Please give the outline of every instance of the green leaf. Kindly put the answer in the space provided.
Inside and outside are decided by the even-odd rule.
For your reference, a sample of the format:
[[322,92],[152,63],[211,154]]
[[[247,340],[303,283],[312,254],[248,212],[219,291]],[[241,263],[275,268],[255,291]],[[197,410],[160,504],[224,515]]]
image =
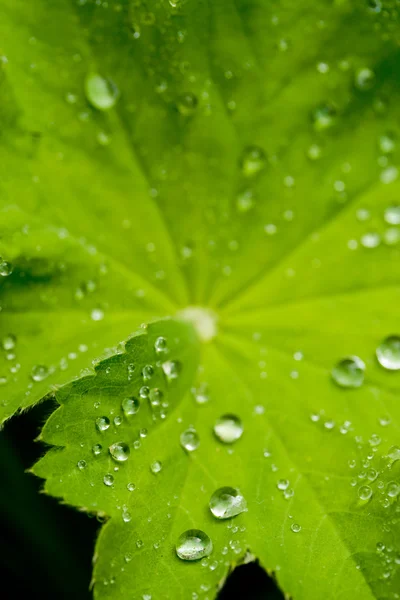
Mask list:
[[[399,229],[393,206],[399,206],[399,88],[398,7],[393,0],[353,3],[346,1],[264,3],[258,0],[139,3],[54,2],[5,0],[1,8],[0,31],[5,58],[1,70],[2,127],[0,157],[4,170],[0,183],[4,207],[0,216],[1,256],[15,267],[2,283],[2,331],[16,336],[15,359],[3,352],[2,420],[54,390],[61,405],[45,427],[42,440],[55,446],[34,468],[48,492],[86,510],[110,517],[100,534],[95,555],[94,586],[96,598],[212,598],[234,565],[256,556],[288,595],[297,599],[394,599],[400,586],[398,497],[399,465],[391,450],[399,437],[399,371],[389,372],[376,362],[375,350],[385,336],[399,333]],[[154,422],[146,402],[139,413],[100,434],[93,425],[101,406],[107,419],[121,416],[121,399],[140,390],[142,367],[155,361],[153,346],[156,336],[165,336],[183,371],[168,387],[159,369],[153,386],[163,389],[170,413]],[[174,547],[183,531],[195,528],[207,532],[215,550],[207,560],[189,564],[177,558]],[[249,509],[228,522],[216,520],[207,508],[211,495],[223,485],[239,488]],[[341,389],[331,380],[331,369],[341,358],[357,355],[366,363],[365,383],[357,389]],[[212,433],[216,419],[229,412],[243,420],[244,436],[233,445],[223,445]],[[149,435],[116,473],[106,447],[117,442],[133,443],[142,427]],[[201,445],[189,455],[180,445],[180,435],[191,426],[197,430]],[[154,322],[119,351],[111,348],[144,323]],[[203,345],[197,375],[197,341],[181,319],[192,322]],[[49,370],[44,380],[32,381],[32,368],[44,365]],[[125,367],[132,353],[137,367],[129,383]],[[94,361],[97,373],[73,380]],[[104,438],[103,452],[94,458],[91,447]],[[163,464],[157,475],[149,469],[154,460]],[[114,487],[102,483],[106,473],[114,476]],[[201,405],[194,399],[201,393],[210,399]],[[105,348],[108,359],[95,361]]]

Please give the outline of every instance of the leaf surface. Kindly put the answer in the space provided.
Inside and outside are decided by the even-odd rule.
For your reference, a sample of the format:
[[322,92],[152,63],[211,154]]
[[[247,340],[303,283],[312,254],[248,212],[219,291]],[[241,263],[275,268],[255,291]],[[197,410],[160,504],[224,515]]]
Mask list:
[[[35,467],[48,492],[86,510],[109,516],[97,543],[94,579],[96,598],[212,598],[232,566],[254,555],[275,575],[282,590],[295,599],[395,598],[400,585],[398,502],[392,483],[399,485],[399,466],[388,454],[399,438],[399,373],[385,371],[376,361],[375,350],[385,336],[399,333],[399,224],[392,207],[398,206],[398,107],[399,91],[398,7],[395,2],[268,3],[257,0],[139,3],[56,2],[4,0],[0,28],[4,54],[1,71],[2,136],[0,153],[3,166],[0,254],[15,267],[2,283],[2,331],[16,336],[15,352],[3,352],[2,421],[62,385],[55,393],[61,406],[44,428],[43,440],[55,446]],[[154,420],[146,402],[139,413],[100,434],[94,424],[100,406],[107,418],[122,416],[120,405],[126,394],[140,392],[142,367],[157,362],[153,348],[155,336],[165,336],[183,371],[168,388],[161,369],[152,385],[165,391],[167,418]],[[213,541],[214,552],[207,560],[191,564],[178,560],[173,549],[180,534],[191,527],[204,530]],[[216,521],[207,507],[212,492],[224,485],[240,488],[249,510],[229,521]],[[329,373],[336,362],[348,355],[357,355],[367,364],[364,386],[346,391],[335,385]],[[109,78],[117,100],[109,111],[99,111],[84,90],[89,74]],[[211,433],[215,420],[224,413],[238,414],[244,424],[244,436],[233,446],[225,446]],[[119,440],[132,444],[130,459],[116,470],[106,448]],[[199,434],[200,447],[189,455],[180,445],[180,434],[192,425]],[[151,325],[118,350],[113,347],[145,322]],[[202,339],[200,359],[192,328],[182,323],[182,310]],[[207,388],[210,401],[200,404],[192,397]],[[48,370],[40,382],[31,376],[41,364]],[[141,429],[149,430],[137,451],[132,449]],[[136,363],[133,380],[127,380],[127,359]],[[104,438],[103,452],[94,458],[91,447]],[[361,501],[362,485],[372,488],[371,500]],[[158,475],[149,470],[155,459],[163,464]],[[112,473],[114,486],[103,484],[104,475]],[[97,374],[80,373],[95,363]]]

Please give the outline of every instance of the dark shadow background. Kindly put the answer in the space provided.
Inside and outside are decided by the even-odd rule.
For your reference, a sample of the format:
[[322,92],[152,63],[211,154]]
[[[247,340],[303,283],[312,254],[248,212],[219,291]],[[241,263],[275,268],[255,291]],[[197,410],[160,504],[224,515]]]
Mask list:
[[[96,519],[69,507],[58,503],[55,499],[40,493],[42,481],[25,472],[44,452],[43,445],[34,442],[43,425],[55,407],[53,400],[48,400],[28,411],[11,419],[0,433],[0,456],[2,467],[0,482],[0,580],[2,584],[1,600],[10,600],[19,597],[40,596],[41,600],[92,600],[89,589],[92,565],[91,560],[94,544],[100,524]],[[273,581],[258,564],[252,563],[238,568],[231,574],[217,600],[245,599],[250,600],[284,600],[283,596]]]

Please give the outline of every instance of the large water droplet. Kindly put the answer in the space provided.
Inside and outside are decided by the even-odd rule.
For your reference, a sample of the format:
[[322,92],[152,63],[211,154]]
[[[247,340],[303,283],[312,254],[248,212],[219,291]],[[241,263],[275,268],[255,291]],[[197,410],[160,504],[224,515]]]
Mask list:
[[210,555],[213,549],[212,541],[202,530],[192,529],[184,532],[179,538],[176,547],[176,552],[178,557],[183,560],[192,561],[201,559]]
[[381,343],[376,350],[376,354],[379,364],[383,367],[388,370],[400,370],[400,336],[393,335],[384,339]]
[[130,397],[124,398],[121,405],[123,410],[126,415],[131,415],[135,414],[139,411],[140,407],[140,403],[138,399],[134,396]]
[[108,417],[104,416],[100,417],[99,416],[96,420],[96,426],[99,431],[104,431],[108,429],[110,425],[110,421]]
[[245,499],[238,489],[230,487],[222,487],[215,491],[211,497],[209,504],[210,510],[215,517],[219,519],[227,519],[235,516],[247,510],[247,505]]
[[194,428],[189,428],[182,433],[180,437],[180,442],[182,447],[186,450],[190,452],[196,450],[200,444],[200,440],[198,434]]
[[111,80],[103,78],[102,76],[92,73],[87,76],[85,82],[85,90],[86,96],[91,105],[97,109],[105,112],[115,106],[119,96],[119,91],[116,85]]
[[332,370],[331,374],[335,383],[341,387],[350,388],[357,388],[361,386],[364,380],[365,364],[358,356],[349,356],[339,361]]
[[109,447],[109,452],[113,459],[118,462],[122,462],[126,461],[129,457],[130,453],[130,449],[127,443],[121,442],[116,442]]
[[32,369],[31,373],[31,377],[35,382],[39,382],[45,379],[49,374],[49,370],[47,366],[43,365],[35,365]]
[[253,177],[263,170],[266,166],[266,157],[264,151],[260,147],[256,146],[248,146],[244,151],[241,158],[240,162],[240,166],[243,173],[246,177]]
[[240,419],[235,415],[227,414],[220,417],[216,422],[214,426],[214,432],[217,438],[223,443],[230,444],[238,440],[242,436],[243,430],[243,425]]

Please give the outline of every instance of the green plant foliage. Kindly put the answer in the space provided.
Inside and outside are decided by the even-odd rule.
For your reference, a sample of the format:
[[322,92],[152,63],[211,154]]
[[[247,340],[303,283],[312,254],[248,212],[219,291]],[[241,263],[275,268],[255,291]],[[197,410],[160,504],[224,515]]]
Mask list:
[[[108,519],[97,542],[93,580],[96,599],[212,599],[234,565],[257,557],[287,595],[297,600],[397,599],[400,586],[400,485],[398,345],[392,340],[391,370],[377,349],[388,336],[399,335],[400,180],[399,175],[399,6],[395,0],[310,2],[247,0],[128,2],[3,0],[0,12],[1,179],[0,248],[2,341],[0,407],[2,421],[53,392],[61,406],[46,423],[41,439],[54,446],[34,468],[50,494]],[[202,530],[212,541],[212,554],[192,563],[178,558],[174,549],[181,534],[190,529]],[[227,520],[217,519],[208,508],[212,494],[226,485],[240,491],[243,511]],[[224,443],[228,430],[212,431],[218,419],[227,414],[237,418],[244,431],[234,443]],[[152,390],[135,415],[121,409],[125,398],[138,397],[144,384]],[[164,337],[169,351],[156,353],[154,343]],[[141,372],[149,364],[156,372],[147,384]],[[95,421],[103,416],[111,423],[101,432]]]

